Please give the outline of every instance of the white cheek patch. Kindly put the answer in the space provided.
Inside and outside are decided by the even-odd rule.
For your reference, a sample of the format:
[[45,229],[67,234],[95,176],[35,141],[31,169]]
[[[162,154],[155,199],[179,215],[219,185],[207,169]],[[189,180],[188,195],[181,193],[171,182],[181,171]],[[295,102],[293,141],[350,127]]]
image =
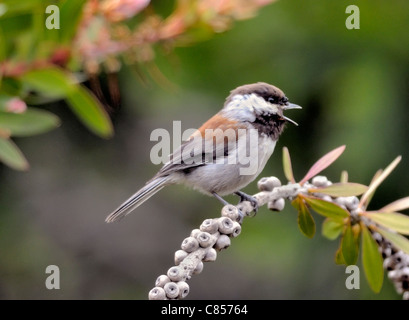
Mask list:
[[255,121],[255,113],[254,104],[259,105],[259,98],[253,94],[249,95],[248,94],[244,95],[235,95],[228,104],[224,107],[223,112],[227,117],[244,121],[248,121],[252,122]]
[[235,95],[228,104],[224,107],[223,112],[226,116],[243,121],[247,121],[254,122],[256,118],[256,114],[261,115],[261,114],[278,113],[277,107],[267,102],[262,98],[255,94],[248,94],[244,95]]

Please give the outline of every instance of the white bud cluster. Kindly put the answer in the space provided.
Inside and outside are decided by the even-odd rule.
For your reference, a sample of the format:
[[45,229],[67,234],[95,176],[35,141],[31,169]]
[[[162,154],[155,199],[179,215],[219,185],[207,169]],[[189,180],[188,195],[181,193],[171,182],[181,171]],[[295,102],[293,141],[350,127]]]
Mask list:
[[320,188],[324,187],[328,187],[328,186],[332,185],[332,183],[328,178],[324,176],[320,176],[318,175],[313,178],[311,182],[314,186]]
[[372,235],[375,240],[379,246],[379,250],[384,258],[384,262],[383,264],[384,268],[387,272],[388,277],[393,283],[397,292],[403,295],[403,300],[409,300],[409,255],[402,251],[395,248],[390,242],[383,238],[381,234],[374,232]]
[[[266,177],[258,181],[258,189],[261,191],[265,191],[269,192],[273,191],[273,189],[281,186],[281,182],[278,178],[274,177],[270,177],[266,178]],[[273,211],[281,211],[284,209],[285,205],[285,199],[282,197],[268,202],[267,205],[268,209],[272,210]]]
[[192,230],[190,236],[184,239],[181,244],[181,249],[176,251],[174,255],[175,266],[171,267],[166,274],[158,277],[155,283],[155,287],[149,292],[149,300],[181,299],[185,298],[189,292],[189,286],[186,281],[190,279],[192,275],[201,273],[203,269],[203,262],[211,262],[216,260],[217,256],[217,252],[230,246],[232,237],[237,237],[241,231],[241,225],[238,221],[240,217],[238,209],[232,205],[227,205],[223,207],[220,218],[204,220],[198,229]]

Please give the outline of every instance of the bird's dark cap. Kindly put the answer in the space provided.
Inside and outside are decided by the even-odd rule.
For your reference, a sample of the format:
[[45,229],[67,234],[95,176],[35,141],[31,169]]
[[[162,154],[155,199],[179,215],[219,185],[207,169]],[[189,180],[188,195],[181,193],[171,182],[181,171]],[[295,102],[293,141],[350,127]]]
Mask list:
[[258,82],[253,84],[248,84],[240,86],[231,91],[230,95],[226,99],[225,106],[232,100],[234,96],[239,95],[246,95],[255,94],[261,97],[265,100],[271,102],[285,105],[288,101],[283,91],[276,87],[267,83],[263,82]]

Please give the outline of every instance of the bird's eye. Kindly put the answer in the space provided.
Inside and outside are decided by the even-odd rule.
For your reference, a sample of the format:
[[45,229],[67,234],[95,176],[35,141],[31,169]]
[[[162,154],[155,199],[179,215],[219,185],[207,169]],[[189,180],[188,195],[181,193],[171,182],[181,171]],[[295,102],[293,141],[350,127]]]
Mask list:
[[286,97],[285,97],[281,99],[281,103],[284,104],[288,103],[289,101],[290,100]]
[[271,96],[271,97],[268,98],[268,102],[273,103],[271,104],[276,103],[276,99],[275,98]]

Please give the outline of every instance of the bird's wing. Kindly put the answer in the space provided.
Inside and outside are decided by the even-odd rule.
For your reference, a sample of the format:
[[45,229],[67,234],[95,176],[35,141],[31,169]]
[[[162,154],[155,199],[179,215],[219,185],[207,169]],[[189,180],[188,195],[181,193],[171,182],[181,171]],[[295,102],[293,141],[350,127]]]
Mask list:
[[170,160],[164,165],[158,173],[158,176],[165,176],[175,171],[181,171],[201,166],[209,162],[213,161],[213,149],[206,149],[206,141],[197,130],[188,140],[182,143],[180,147],[175,150],[170,156]]
[[[181,171],[191,169],[210,163],[218,161],[223,161],[237,146],[236,144],[239,134],[237,126],[232,126],[232,122],[224,120],[218,113],[191,135],[189,139],[181,144],[181,146],[170,155],[170,161],[165,164],[159,172],[157,176],[165,176],[175,171]],[[247,128],[243,126],[242,128]]]

